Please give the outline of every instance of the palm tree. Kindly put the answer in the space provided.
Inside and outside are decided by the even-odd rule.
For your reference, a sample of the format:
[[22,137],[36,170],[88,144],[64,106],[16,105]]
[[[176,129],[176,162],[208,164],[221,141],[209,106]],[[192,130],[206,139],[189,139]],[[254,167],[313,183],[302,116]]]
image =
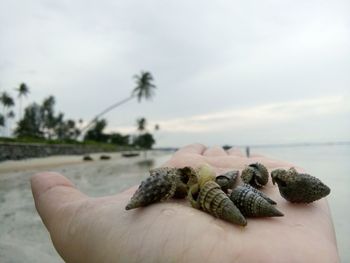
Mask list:
[[134,89],[132,93],[133,96],[137,96],[139,102],[141,102],[142,98],[149,99],[151,99],[154,94],[153,88],[154,90],[156,87],[153,83],[152,85],[153,77],[151,74],[152,73],[142,71],[140,75],[135,75],[134,77],[136,80],[137,85]]
[[29,88],[25,83],[21,83],[19,87],[19,88],[16,89],[17,93],[18,91],[19,105],[19,120],[21,119],[22,111],[22,98],[24,97],[28,97],[26,96],[30,93]]
[[1,113],[0,116],[0,126],[4,126],[5,123],[4,118],[4,117]]
[[82,132],[86,130],[91,126],[102,116],[117,107],[137,97],[139,103],[143,98],[147,100],[152,98],[154,95],[154,91],[152,90],[156,88],[156,86],[151,82],[153,81],[153,77],[151,73],[149,72],[141,71],[140,75],[135,75],[134,78],[136,82],[136,86],[133,90],[130,96],[108,107],[104,110],[95,116],[82,130]]
[[14,110],[13,112],[12,110],[7,113],[7,118],[14,118],[15,116]]
[[15,118],[15,114],[13,110],[12,110],[8,112],[7,115],[8,124],[7,127],[8,125],[7,129],[8,128],[7,132],[9,135],[9,131],[11,126],[10,119],[14,119]]
[[4,117],[8,117],[7,114],[8,109],[14,106],[15,104],[13,99],[7,92],[3,92],[0,98],[1,103],[2,101],[3,107],[4,125],[3,125],[6,129],[6,118]]
[[141,133],[144,131],[145,131],[147,123],[146,119],[144,118],[139,118],[139,120],[138,118],[136,122],[137,126],[137,130]]

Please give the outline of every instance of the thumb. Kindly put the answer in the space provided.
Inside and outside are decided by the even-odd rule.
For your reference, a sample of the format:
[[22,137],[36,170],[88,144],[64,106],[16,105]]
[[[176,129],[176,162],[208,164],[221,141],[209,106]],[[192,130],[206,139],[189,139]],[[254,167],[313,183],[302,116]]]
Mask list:
[[72,182],[65,177],[57,173],[51,172],[42,172],[44,173],[37,174],[31,177],[31,186],[36,208],[46,227],[47,227],[49,231],[50,223],[56,216],[60,208],[72,202],[78,201],[84,199],[88,197],[76,189]]

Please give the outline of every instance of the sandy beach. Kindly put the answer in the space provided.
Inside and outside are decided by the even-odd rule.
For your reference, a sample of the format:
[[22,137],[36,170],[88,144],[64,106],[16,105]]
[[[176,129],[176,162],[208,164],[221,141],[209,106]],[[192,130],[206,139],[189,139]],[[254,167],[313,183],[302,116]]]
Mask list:
[[53,247],[48,233],[35,209],[31,191],[29,179],[33,174],[47,170],[60,172],[75,183],[80,190],[91,196],[101,196],[115,194],[139,183],[143,178],[147,176],[147,172],[151,167],[160,165],[170,158],[171,153],[154,151],[148,153],[148,161],[145,160],[143,155],[133,158],[123,158],[120,153],[106,154],[111,156],[110,160],[99,160],[100,154],[91,154],[95,161],[89,162],[82,161],[82,156],[58,156],[18,161],[11,161],[0,163],[0,258],[2,263],[19,263],[23,262],[30,263],[45,262],[50,263],[63,262]]

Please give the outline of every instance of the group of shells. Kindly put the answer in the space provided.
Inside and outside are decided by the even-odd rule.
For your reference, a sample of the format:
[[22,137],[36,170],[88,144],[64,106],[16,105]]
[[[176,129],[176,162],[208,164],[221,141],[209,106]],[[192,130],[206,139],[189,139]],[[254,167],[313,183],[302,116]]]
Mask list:
[[[221,219],[240,225],[245,226],[247,223],[246,217],[269,217],[284,216],[276,207],[277,203],[260,190],[267,184],[269,177],[269,173],[266,167],[260,163],[252,163],[245,168],[241,173],[241,177],[243,184],[234,187],[239,171],[234,170],[218,176],[216,176],[212,168],[206,165],[195,169],[191,167],[176,168],[168,167],[157,168],[150,171],[150,176],[142,182],[127,205],[126,210],[147,206],[154,203],[164,201],[170,198],[187,198],[193,208],[199,209]],[[288,201],[299,203],[309,203],[327,196],[330,192],[330,188],[315,177],[304,173],[298,173],[293,167],[288,170],[278,169],[271,172],[271,176],[273,184],[277,183],[281,196]]]

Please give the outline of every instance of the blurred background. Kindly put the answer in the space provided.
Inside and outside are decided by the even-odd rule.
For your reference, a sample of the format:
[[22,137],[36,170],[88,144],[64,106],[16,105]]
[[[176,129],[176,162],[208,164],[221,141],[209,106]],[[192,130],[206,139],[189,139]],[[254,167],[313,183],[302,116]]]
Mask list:
[[[190,143],[199,142],[209,146],[234,146],[243,149],[249,145],[251,151],[292,162],[326,182],[332,189],[329,200],[335,224],[340,254],[344,262],[350,261],[348,234],[350,229],[345,222],[347,207],[350,166],[350,2],[345,0],[325,1],[170,1],[129,1],[5,0],[0,2],[0,159],[0,220],[9,223],[0,225],[0,257],[7,262],[37,262],[38,250],[48,262],[60,262],[36,213],[32,202],[28,180],[31,174],[49,167],[65,174],[84,190],[93,195],[110,194],[136,184],[149,168],[159,165],[171,156],[173,150]],[[110,161],[102,162],[97,156],[91,155],[96,162],[88,164],[70,154],[86,154],[97,151],[114,152]],[[95,182],[92,174],[84,178],[80,174],[87,166],[106,180],[113,180],[113,188],[105,188]],[[69,156],[44,160],[26,158],[69,154]],[[22,238],[42,230],[40,238]],[[25,254],[16,253],[26,246]],[[124,158],[135,155],[134,160]]]

